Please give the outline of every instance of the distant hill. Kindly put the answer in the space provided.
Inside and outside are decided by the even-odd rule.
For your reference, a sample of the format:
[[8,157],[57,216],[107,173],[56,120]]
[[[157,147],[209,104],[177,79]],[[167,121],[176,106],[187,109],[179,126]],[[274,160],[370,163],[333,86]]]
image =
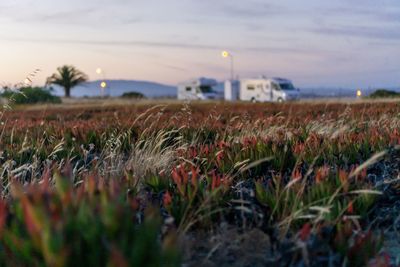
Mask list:
[[301,98],[317,98],[342,97],[346,97],[344,98],[351,97],[356,97],[356,89],[342,88],[326,88],[328,87],[322,88],[323,87],[319,88],[300,88],[300,92]]
[[[306,98],[335,97],[341,97],[348,98],[356,97],[356,95],[357,89],[345,88],[339,88],[319,87],[321,88],[316,87],[314,88],[300,88],[300,93],[302,98]],[[376,89],[368,88],[369,89],[361,88],[360,88],[363,96],[367,96],[371,94],[376,91]],[[392,90],[396,92],[400,92],[400,88],[389,87],[388,90]]]
[[[114,97],[120,96],[124,93],[131,92],[137,92],[141,93],[146,97],[150,98],[167,97],[177,97],[177,91],[176,87],[153,82],[146,81],[124,80],[105,80],[107,87],[104,94]],[[88,82],[76,87],[71,90],[71,97],[92,97],[101,96],[101,89],[100,85],[102,81],[98,80]],[[53,93],[54,95],[63,96],[64,92],[62,88],[58,86],[52,86],[54,90]]]

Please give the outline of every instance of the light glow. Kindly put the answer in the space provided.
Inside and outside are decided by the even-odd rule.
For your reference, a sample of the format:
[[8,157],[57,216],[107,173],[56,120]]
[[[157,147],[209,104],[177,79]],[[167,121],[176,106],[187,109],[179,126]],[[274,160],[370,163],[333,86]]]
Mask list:
[[226,58],[230,56],[229,52],[225,51],[222,52],[222,57]]

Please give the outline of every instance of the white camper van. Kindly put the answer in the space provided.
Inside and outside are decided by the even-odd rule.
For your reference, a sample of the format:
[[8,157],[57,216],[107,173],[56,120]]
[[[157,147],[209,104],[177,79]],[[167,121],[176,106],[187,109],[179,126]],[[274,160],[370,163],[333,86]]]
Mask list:
[[184,82],[180,83],[178,86],[178,100],[201,100],[216,99],[220,99],[221,95],[216,92],[214,88],[218,84],[215,79],[201,78],[194,79]]
[[290,80],[281,78],[262,78],[260,79],[244,79],[237,82],[232,82],[228,81],[225,85],[225,100],[229,100],[233,101],[236,100],[235,97],[227,97],[233,95],[238,91],[239,93],[238,99],[243,101],[262,102],[281,102],[299,99],[299,90],[295,88]]

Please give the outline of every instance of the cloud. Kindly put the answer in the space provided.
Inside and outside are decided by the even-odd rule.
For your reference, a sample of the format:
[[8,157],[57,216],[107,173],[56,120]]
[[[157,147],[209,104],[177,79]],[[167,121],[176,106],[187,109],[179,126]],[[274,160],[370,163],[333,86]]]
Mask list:
[[[237,1],[227,0],[203,0],[201,1],[197,1],[194,4],[200,12],[199,14],[204,14],[211,18],[215,19],[244,20],[251,20],[251,19],[255,20],[266,19],[271,16],[280,15],[289,12],[288,7],[277,5],[274,1],[258,0]],[[265,3],[270,2],[272,3]]]
[[5,3],[0,3],[0,19],[8,18],[9,17],[14,13],[15,13],[15,10],[14,10],[12,5]]
[[38,8],[30,10],[24,9],[19,9],[16,7],[9,7],[7,10],[0,6],[0,11],[1,17],[12,21],[18,23],[30,24],[35,23],[58,24],[72,24],[83,23],[87,22],[94,17],[97,10],[98,9],[89,7],[83,8],[65,9],[61,11],[46,10]]
[[382,4],[377,4],[378,2],[372,3],[360,3],[355,6],[353,2],[351,6],[344,6],[332,8],[325,9],[320,11],[322,15],[330,17],[336,17],[340,16],[353,17],[357,16],[363,19],[372,19],[379,23],[386,22],[393,23],[400,22],[400,8],[396,8],[391,5],[389,10],[386,6]]
[[309,30],[312,32],[317,34],[326,35],[336,36],[355,37],[368,39],[387,40],[400,40],[400,32],[397,27],[391,27],[365,26],[322,26],[317,28]]
[[[142,22],[143,20],[137,16],[122,14],[117,14],[112,11],[116,9],[117,3],[110,7],[105,7],[101,5],[87,5],[80,7],[69,7],[64,9],[60,8],[56,10],[49,6],[45,8],[41,6],[37,6],[36,9],[29,10],[25,9],[18,10],[16,7],[10,7],[6,9],[0,6],[0,14],[2,18],[6,18],[18,23],[30,24],[34,23],[43,24],[55,24],[76,25],[90,27],[98,27],[98,22],[103,21],[108,22],[102,25],[104,26],[112,26],[116,24],[129,25]],[[109,14],[113,12],[113,16]]]
[[[175,42],[161,41],[150,41],[116,40],[110,40],[104,41],[100,40],[80,39],[82,40],[74,39],[38,39],[16,38],[2,37],[0,35],[0,40],[12,42],[44,43],[51,44],[66,44],[77,45],[100,46],[107,46],[111,47],[115,46],[134,47],[150,47],[155,48],[178,49],[201,50],[206,50],[221,51],[227,49],[227,46],[196,43]],[[331,53],[333,51],[322,50],[309,47],[305,48],[299,47],[286,47],[279,45],[274,46],[261,44],[258,46],[230,46],[228,50],[247,52],[262,52],[282,54],[307,54],[314,55]]]
[[159,65],[164,67],[168,69],[176,70],[178,71],[185,72],[189,71],[185,68],[184,68],[177,66],[166,64],[159,64]]
[[79,20],[81,19],[89,16],[97,10],[94,8],[83,8],[81,9],[68,10],[64,11],[51,13],[50,12],[37,14],[34,14],[23,19],[18,19],[21,21],[37,21],[49,23],[66,23],[66,22],[70,23],[77,19]]
[[144,22],[144,20],[140,18],[136,17],[132,18],[120,18],[120,22],[123,24],[129,25],[134,24],[140,23]]
[[263,3],[250,2],[245,5],[235,5],[233,1],[228,4],[221,6],[221,11],[227,15],[236,18],[247,18],[245,19],[253,18],[257,19],[261,17],[265,17],[273,15],[278,15],[283,13],[287,10],[282,7],[279,7],[275,5]]

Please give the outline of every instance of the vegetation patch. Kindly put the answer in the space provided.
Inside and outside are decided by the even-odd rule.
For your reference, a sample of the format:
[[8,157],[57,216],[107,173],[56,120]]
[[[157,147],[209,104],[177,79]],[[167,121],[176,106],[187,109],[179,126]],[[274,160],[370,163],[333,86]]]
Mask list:
[[61,99],[59,97],[52,95],[50,91],[39,87],[26,87],[16,90],[5,90],[1,95],[1,97],[6,98],[10,104],[26,104],[47,103],[61,103]]
[[123,98],[138,99],[142,99],[146,97],[141,93],[137,92],[126,92],[124,93],[123,93],[121,97]]
[[400,95],[400,93],[390,90],[383,89],[379,89],[368,96],[371,98],[388,98],[399,97]]

